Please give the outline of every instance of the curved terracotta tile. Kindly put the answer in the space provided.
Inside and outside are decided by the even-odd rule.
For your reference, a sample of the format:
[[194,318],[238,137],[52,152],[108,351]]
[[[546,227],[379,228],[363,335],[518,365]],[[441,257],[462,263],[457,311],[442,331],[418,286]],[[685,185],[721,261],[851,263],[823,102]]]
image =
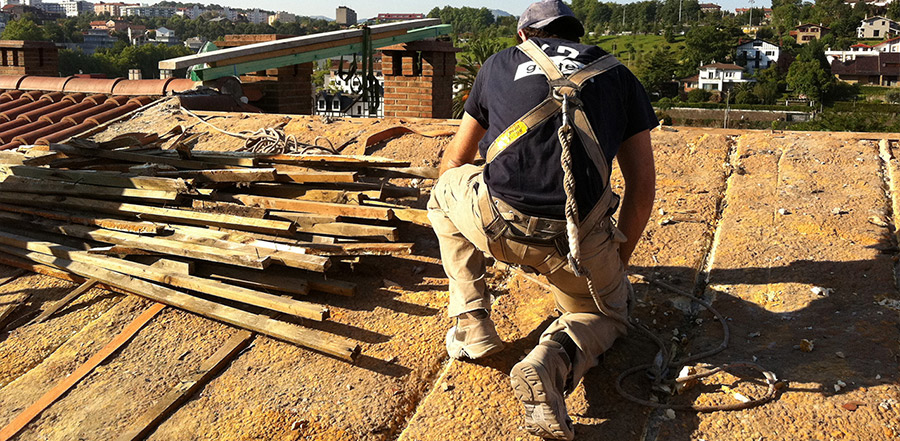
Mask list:
[[49,100],[53,102],[58,102],[63,99],[66,95],[64,93],[60,92],[49,92],[51,93],[46,93],[41,96],[39,100]]
[[68,81],[74,78],[73,76],[65,77],[33,76],[26,76],[19,84],[18,89],[23,90],[57,91],[63,91],[65,86]]
[[96,115],[86,118],[84,122],[92,122],[99,125],[135,110],[141,107],[138,103],[129,102],[123,105]]
[[[4,132],[0,133],[0,142],[5,143],[13,142],[15,138],[20,136],[51,125],[49,122],[41,120],[26,124]],[[22,142],[22,144],[27,144],[27,142]]]
[[16,108],[34,102],[26,97],[22,97],[0,105],[0,113],[7,111],[12,110]]
[[24,144],[33,144],[37,140],[41,138],[57,137],[60,132],[75,126],[76,125],[69,122],[62,122],[46,126],[14,138],[12,142],[21,142]]
[[124,80],[116,84],[113,90],[113,95],[151,95],[160,96],[165,95],[168,84],[176,79],[169,78],[167,79],[155,79],[133,80]]
[[111,94],[113,89],[118,82],[123,81],[123,78],[108,79],[86,78],[73,78],[68,81],[65,86],[63,92],[73,92],[96,93]]
[[20,115],[24,113],[45,108],[53,104],[51,100],[40,99],[35,101],[6,111],[0,112],[0,118],[9,121],[15,119]]
[[48,122],[55,123],[60,122],[63,118],[74,115],[78,113],[97,106],[93,103],[88,101],[83,101],[83,102],[71,105],[71,106],[39,116],[38,119],[43,120],[47,120]]
[[28,75],[0,75],[0,88],[7,89],[18,89],[21,82]]
[[164,94],[167,95],[171,92],[180,92],[193,89],[201,83],[199,83],[189,79],[179,78],[181,79],[173,79],[167,86]]
[[3,122],[5,123],[0,124],[0,133],[16,128],[29,123],[32,122],[22,118],[18,118],[11,121]]
[[17,148],[22,145],[21,143],[11,142],[13,143],[9,143],[2,145],[0,145],[0,150],[9,150]]
[[107,95],[101,94],[93,94],[84,99],[84,101],[90,102],[94,104],[100,104],[106,101],[108,97]]
[[35,141],[36,144],[44,145],[48,145],[52,142],[61,142],[71,137],[82,133],[96,126],[96,124],[87,122],[70,127],[67,129],[61,130],[49,136],[43,137]]
[[40,97],[44,95],[43,92],[39,91],[28,91],[30,92],[26,92],[20,97],[22,98],[26,98],[32,101],[39,99]]
[[[24,119],[30,122],[35,121],[46,115],[52,114],[60,110],[69,108],[75,105],[73,102],[64,100],[59,102],[53,103],[47,106],[26,112],[19,115],[17,119]],[[1,127],[0,131],[2,131]]]
[[139,105],[139,107],[142,107],[154,101],[154,99],[148,96],[138,96],[127,101],[127,103],[135,103]]
[[85,99],[86,95],[87,94],[81,93],[72,93],[74,94],[69,94],[63,97],[62,101],[67,101],[75,103],[78,103]]
[[3,104],[12,101],[21,97],[24,92],[17,90],[10,90],[0,95],[0,104]]
[[88,118],[118,107],[114,102],[106,102],[102,104],[93,106],[86,109],[62,118],[62,121],[68,121],[74,124],[79,124],[83,122]]
[[126,96],[114,96],[109,98],[108,98],[107,102],[112,102],[116,104],[117,105],[122,105],[128,102],[131,98],[132,97]]

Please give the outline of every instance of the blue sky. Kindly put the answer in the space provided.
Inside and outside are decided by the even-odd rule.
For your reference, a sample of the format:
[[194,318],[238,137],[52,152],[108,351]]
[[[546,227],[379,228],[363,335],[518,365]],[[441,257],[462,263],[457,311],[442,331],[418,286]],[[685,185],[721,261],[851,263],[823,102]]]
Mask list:
[[[454,6],[485,7],[489,9],[498,9],[506,11],[514,15],[518,15],[534,0],[471,0],[451,1],[421,0],[397,0],[383,1],[361,0],[323,0],[317,1],[297,0],[259,0],[252,2],[236,0],[200,0],[209,3],[214,3],[236,8],[258,7],[267,10],[279,11],[283,10],[292,13],[310,16],[319,15],[334,18],[336,7],[343,5],[355,10],[360,18],[366,18],[374,16],[380,13],[428,13],[433,7]],[[750,6],[747,0],[701,0],[701,3],[706,2],[716,3],[728,10]],[[772,2],[768,0],[756,0],[755,7],[770,7]],[[618,3],[631,3],[626,1],[612,0]]]

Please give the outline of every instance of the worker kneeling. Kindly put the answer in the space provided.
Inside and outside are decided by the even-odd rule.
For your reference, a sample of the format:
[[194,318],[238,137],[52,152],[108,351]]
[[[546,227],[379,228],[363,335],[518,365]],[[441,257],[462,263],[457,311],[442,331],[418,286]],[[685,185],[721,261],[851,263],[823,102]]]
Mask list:
[[[526,428],[535,435],[553,439],[573,439],[574,433],[564,399],[618,337],[626,332],[630,286],[624,270],[649,217],[655,195],[655,174],[649,131],[658,124],[644,88],[630,71],[602,49],[578,43],[584,28],[567,6],[559,0],[549,0],[531,4],[519,20],[517,35],[521,44],[493,55],[483,64],[467,100],[459,131],[443,155],[440,177],[432,191],[428,216],[439,239],[443,265],[449,279],[449,315],[457,320],[446,336],[447,351],[452,358],[480,359],[502,350],[503,344],[490,317],[490,299],[485,290],[484,252],[500,261],[529,268],[548,277],[560,315],[543,333],[538,344],[510,373],[514,393],[525,406]],[[626,184],[617,225],[611,217],[620,202],[610,187],[611,160],[616,156]],[[477,151],[486,159],[484,168],[472,165]]]

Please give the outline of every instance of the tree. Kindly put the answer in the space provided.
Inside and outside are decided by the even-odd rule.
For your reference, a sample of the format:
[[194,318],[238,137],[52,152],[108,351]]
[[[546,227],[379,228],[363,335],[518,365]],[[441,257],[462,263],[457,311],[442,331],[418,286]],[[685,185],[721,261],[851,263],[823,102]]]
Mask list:
[[702,26],[693,28],[686,34],[685,39],[686,48],[685,52],[688,59],[688,64],[694,69],[702,63],[708,63],[714,60],[721,62],[729,58],[733,50],[735,39],[729,31],[712,26]]
[[461,118],[464,111],[464,106],[474,84],[475,79],[480,68],[488,58],[497,52],[506,48],[506,45],[501,40],[491,39],[477,39],[469,42],[466,46],[461,54],[461,61],[457,64],[462,71],[456,74],[454,81],[454,85],[458,90],[453,98],[453,110],[454,118]]
[[665,85],[672,82],[677,66],[676,61],[669,46],[663,46],[655,50],[645,57],[639,67],[639,77],[647,92],[653,95],[663,95]]
[[7,25],[0,38],[4,40],[48,41],[49,39],[43,30],[32,20],[25,15],[21,18],[10,21]]
[[798,93],[806,96],[813,101],[820,102],[828,92],[833,82],[833,78],[820,64],[817,60],[803,60],[798,58],[790,66],[786,79],[787,83],[790,88]]

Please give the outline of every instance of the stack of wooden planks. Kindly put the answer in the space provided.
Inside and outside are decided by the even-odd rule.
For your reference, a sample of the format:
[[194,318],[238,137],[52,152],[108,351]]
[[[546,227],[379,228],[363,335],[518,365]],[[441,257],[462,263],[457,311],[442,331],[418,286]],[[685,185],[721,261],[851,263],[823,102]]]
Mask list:
[[135,134],[100,143],[77,139],[64,143],[0,154],[0,263],[102,286],[132,294],[348,360],[356,360],[360,345],[350,339],[273,318],[275,314],[319,321],[329,319],[327,306],[295,299],[312,291],[348,296],[355,295],[356,285],[325,274],[333,264],[371,254],[409,254],[413,243],[401,242],[400,226],[406,222],[428,225],[425,211],[398,204],[419,197],[418,188],[390,184],[393,178],[436,178],[436,169],[411,167],[408,162],[370,156],[314,155],[264,155],[236,152],[192,151],[188,142],[171,143],[172,148],[162,149],[157,135]]

